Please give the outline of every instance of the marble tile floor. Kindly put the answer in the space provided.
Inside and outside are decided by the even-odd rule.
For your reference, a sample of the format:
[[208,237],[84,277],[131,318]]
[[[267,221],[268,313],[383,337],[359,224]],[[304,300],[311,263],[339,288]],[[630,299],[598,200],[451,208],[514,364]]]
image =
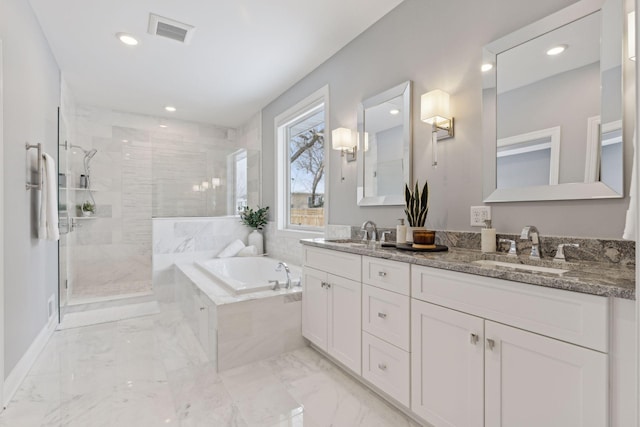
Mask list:
[[418,425],[393,408],[311,348],[304,348],[259,362],[218,373],[208,361],[196,338],[176,307],[164,305],[161,314],[59,331],[55,333],[8,407],[0,416],[0,427],[62,426],[105,427],[187,426],[220,427],[232,426],[381,427],[414,427]]

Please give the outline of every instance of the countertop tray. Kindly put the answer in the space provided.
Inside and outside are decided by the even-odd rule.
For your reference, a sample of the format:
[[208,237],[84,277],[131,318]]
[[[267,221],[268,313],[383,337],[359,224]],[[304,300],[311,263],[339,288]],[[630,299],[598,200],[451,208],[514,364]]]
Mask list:
[[435,248],[415,248],[410,244],[397,244],[396,247],[397,249],[402,250],[418,252],[441,252],[448,251],[448,247],[444,245],[436,245]]

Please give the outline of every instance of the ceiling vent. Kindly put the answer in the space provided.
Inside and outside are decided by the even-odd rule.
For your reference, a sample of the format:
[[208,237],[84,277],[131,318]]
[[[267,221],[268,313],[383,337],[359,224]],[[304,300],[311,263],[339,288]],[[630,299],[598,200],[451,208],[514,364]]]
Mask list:
[[150,34],[168,38],[183,43],[188,44],[190,41],[195,31],[195,27],[190,25],[151,13],[149,17],[149,22],[148,33]]

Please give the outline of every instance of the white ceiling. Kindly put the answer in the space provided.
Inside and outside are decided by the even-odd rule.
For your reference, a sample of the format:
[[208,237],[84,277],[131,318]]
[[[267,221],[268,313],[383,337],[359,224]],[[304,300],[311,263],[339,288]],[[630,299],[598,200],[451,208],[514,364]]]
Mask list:
[[[292,85],[314,69],[403,1],[401,0],[156,0],[30,0],[61,70],[78,103],[106,107],[130,112],[171,117],[235,127],[240,125]],[[147,34],[149,12],[195,26],[195,34],[189,45]],[[141,41],[137,47],[124,46],[115,36],[116,32],[129,32]],[[177,113],[166,113],[162,108],[170,103],[178,108]]]
[[[564,72],[582,67],[600,61],[600,54],[601,24],[602,14],[597,12],[563,26],[499,54],[497,58],[497,81],[500,94]],[[558,56],[547,56],[546,51],[551,48],[562,44],[568,45],[567,50]]]

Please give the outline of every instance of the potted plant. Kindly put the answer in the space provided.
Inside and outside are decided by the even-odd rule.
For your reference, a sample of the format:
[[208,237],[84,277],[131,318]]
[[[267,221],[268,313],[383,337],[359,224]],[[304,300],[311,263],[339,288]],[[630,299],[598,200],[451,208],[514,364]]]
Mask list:
[[96,213],[95,212],[95,204],[94,204],[89,201],[86,201],[81,204],[77,206],[80,215],[86,217],[91,216]]
[[427,217],[429,206],[429,194],[428,181],[425,182],[421,192],[418,183],[417,180],[413,192],[407,184],[405,184],[405,213],[407,217],[409,227],[407,227],[407,243],[413,243],[413,230],[417,228],[423,228]]
[[264,239],[260,231],[262,230],[267,223],[268,213],[269,207],[260,208],[259,206],[255,210],[247,206],[245,206],[240,213],[241,222],[254,230],[248,235],[248,244],[256,247],[258,254],[264,254]]

